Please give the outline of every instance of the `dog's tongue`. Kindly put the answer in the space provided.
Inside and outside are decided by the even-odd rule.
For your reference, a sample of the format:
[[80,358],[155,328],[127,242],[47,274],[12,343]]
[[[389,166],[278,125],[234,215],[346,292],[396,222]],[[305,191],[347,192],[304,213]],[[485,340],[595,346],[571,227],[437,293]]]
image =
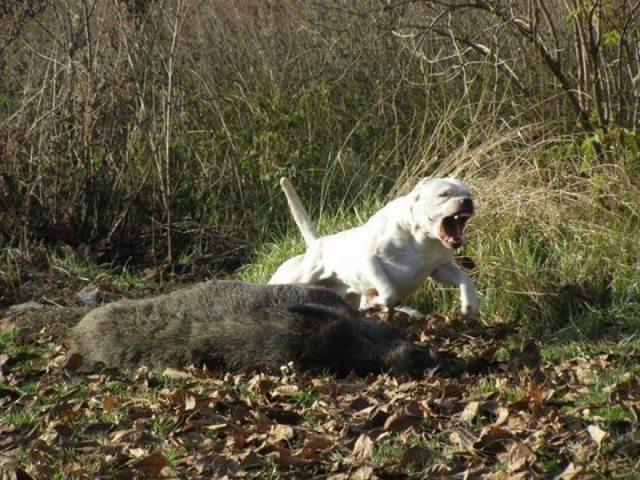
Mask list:
[[456,247],[461,245],[463,241],[465,222],[462,218],[455,219],[454,217],[446,217],[443,222],[443,229],[446,236],[452,239]]

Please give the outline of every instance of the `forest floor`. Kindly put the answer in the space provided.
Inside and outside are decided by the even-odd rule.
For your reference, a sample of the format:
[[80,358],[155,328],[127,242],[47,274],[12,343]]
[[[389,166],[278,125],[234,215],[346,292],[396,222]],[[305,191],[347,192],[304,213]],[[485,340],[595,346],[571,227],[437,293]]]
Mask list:
[[[598,341],[564,340],[560,331],[552,338],[528,338],[513,324],[485,325],[432,315],[421,321],[394,317],[441,358],[448,357],[463,366],[452,376],[443,368],[426,371],[420,379],[394,378],[387,375],[338,379],[328,375],[315,377],[284,367],[281,372],[257,373],[210,372],[192,367],[183,370],[83,371],[80,358],[68,355],[64,330],[88,309],[76,295],[83,283],[81,274],[73,282],[68,268],[54,273],[23,272],[22,290],[17,296],[5,289],[5,309],[0,311],[0,470],[5,478],[30,479],[117,478],[407,478],[639,478],[640,436],[637,425],[640,412],[640,340],[633,334],[622,338],[613,325]],[[99,277],[99,299],[111,300],[127,296],[142,296],[158,290],[158,283],[148,272],[136,277]],[[10,300],[24,301],[26,295],[37,303],[19,314],[9,308]],[[193,280],[188,276],[161,285],[164,291]]]

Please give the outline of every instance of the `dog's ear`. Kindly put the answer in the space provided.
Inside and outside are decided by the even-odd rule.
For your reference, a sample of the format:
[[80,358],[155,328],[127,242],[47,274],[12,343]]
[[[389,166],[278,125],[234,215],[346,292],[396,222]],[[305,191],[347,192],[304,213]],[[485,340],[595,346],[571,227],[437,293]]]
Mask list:
[[420,192],[420,191],[430,183],[432,182],[433,178],[431,177],[424,177],[417,182],[412,191],[416,193]]
[[434,179],[430,175],[419,180],[416,186],[424,186],[431,182]]
[[287,306],[286,309],[291,312],[300,314],[306,316],[311,316],[329,319],[334,319],[347,320],[353,318],[352,314],[348,309],[341,306],[336,307],[313,303],[305,303],[303,304],[295,304]]
[[463,188],[467,188],[467,186],[464,182],[464,181],[458,178],[454,177],[447,177],[446,180],[459,186]]

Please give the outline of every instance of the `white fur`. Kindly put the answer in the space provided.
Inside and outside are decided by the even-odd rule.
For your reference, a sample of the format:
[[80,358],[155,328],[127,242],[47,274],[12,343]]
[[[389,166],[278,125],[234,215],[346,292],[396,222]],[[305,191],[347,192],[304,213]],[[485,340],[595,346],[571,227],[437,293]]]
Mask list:
[[477,316],[479,309],[479,300],[471,278],[461,270],[453,258],[452,250],[441,241],[439,235],[442,219],[457,212],[464,200],[470,198],[469,190],[461,181],[453,178],[423,180],[408,194],[391,201],[361,226],[319,238],[289,180],[283,177],[280,183],[286,195],[295,220],[305,239],[307,250],[304,254],[290,259],[280,266],[269,283],[297,283],[323,285],[333,290],[361,309],[372,307],[393,308],[399,300],[413,294],[428,276],[445,284],[458,286],[461,294],[461,312],[464,317]]

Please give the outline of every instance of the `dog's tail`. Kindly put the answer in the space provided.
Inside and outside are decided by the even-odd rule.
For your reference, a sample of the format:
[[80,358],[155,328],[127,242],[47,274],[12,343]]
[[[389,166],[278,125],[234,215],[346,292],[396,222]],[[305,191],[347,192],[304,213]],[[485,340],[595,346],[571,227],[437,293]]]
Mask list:
[[297,225],[304,239],[307,246],[309,246],[318,239],[318,234],[315,227],[311,221],[289,179],[283,176],[280,180],[280,184],[286,196],[290,210]]

